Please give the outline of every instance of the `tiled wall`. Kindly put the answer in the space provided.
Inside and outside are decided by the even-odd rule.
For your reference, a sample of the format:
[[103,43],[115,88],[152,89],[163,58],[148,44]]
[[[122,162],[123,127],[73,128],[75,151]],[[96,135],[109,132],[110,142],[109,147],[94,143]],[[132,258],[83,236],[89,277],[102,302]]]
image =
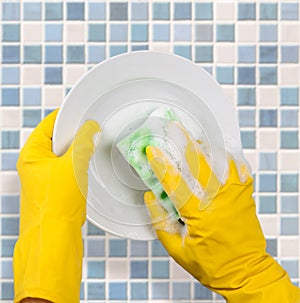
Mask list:
[[[255,178],[257,208],[267,241],[267,249],[289,273],[294,283],[298,285],[300,273],[299,175],[300,167],[299,140],[299,86],[300,82],[299,47],[300,38],[299,1],[286,0],[244,1],[167,1],[163,0],[119,2],[85,1],[4,1],[0,3],[1,17],[1,79],[0,142],[1,150],[0,167],[0,232],[0,302],[12,302],[13,292],[12,256],[19,229],[19,186],[15,166],[19,151],[31,131],[46,114],[61,104],[68,91],[89,68],[111,56],[130,51],[147,50],[157,50],[175,53],[192,60],[210,72],[220,83],[236,107],[241,127],[241,136],[246,155],[252,166]],[[191,278],[170,259],[158,241],[149,243],[116,239],[87,223],[84,229],[85,255],[81,299],[85,302],[151,300],[162,302],[221,302],[221,298],[207,290]]]

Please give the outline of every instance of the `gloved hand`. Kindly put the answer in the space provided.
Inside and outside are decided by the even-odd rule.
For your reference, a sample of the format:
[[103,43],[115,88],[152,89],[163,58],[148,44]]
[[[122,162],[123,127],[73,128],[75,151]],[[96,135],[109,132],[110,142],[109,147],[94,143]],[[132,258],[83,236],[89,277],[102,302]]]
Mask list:
[[[179,264],[205,286],[225,297],[227,302],[234,303],[300,303],[300,289],[293,285],[284,269],[266,252],[266,242],[256,215],[255,203],[252,197],[253,191],[253,180],[245,164],[238,168],[233,159],[228,158],[229,171],[227,180],[225,184],[221,184],[208,163],[198,144],[192,139],[184,128],[180,127],[182,134],[186,141],[184,156],[192,176],[196,180],[205,193],[200,196],[194,193],[189,186],[190,182],[184,179],[165,154],[156,147],[148,146],[146,152],[150,165],[167,193],[179,211],[181,217],[186,225],[182,227],[178,222],[171,219],[166,212],[156,201],[152,192],[146,192],[144,198],[155,229],[158,237],[170,255]],[[246,177],[244,181],[240,180],[240,172]]]
[[14,274],[15,302],[19,302],[23,299],[29,297],[45,299],[57,303],[67,303],[79,302],[82,265],[83,247],[81,229],[86,217],[87,173],[90,158],[94,150],[93,135],[100,130],[98,124],[94,121],[86,121],[79,130],[69,150],[61,157],[56,156],[52,151],[52,133],[58,109],[44,119],[31,134],[21,152],[17,165],[21,183],[20,228],[20,235],[15,247],[13,260]]

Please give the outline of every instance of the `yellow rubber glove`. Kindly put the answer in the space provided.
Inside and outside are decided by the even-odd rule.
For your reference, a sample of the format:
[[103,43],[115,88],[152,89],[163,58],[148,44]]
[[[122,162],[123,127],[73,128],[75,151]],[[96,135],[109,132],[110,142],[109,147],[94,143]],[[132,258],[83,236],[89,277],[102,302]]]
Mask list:
[[[286,272],[266,251],[266,242],[259,223],[256,213],[255,203],[252,197],[253,191],[253,181],[245,164],[238,168],[233,160],[229,159],[229,171],[227,180],[225,184],[221,184],[208,163],[198,144],[191,138],[183,127],[178,125],[186,141],[184,155],[193,179],[197,181],[205,193],[200,197],[190,189],[190,181],[184,179],[165,154],[156,147],[148,146],[146,150],[147,156],[151,166],[165,190],[177,208],[185,225],[185,227],[170,218],[166,212],[156,201],[152,192],[146,192],[144,197],[158,237],[170,255],[178,263],[201,283],[222,296],[230,303],[300,303],[300,289],[292,284]],[[240,181],[240,172],[246,177],[244,182]]]
[[23,299],[28,297],[45,299],[57,303],[71,303],[79,302],[82,267],[83,246],[81,228],[86,218],[87,172],[90,158],[94,150],[93,135],[100,130],[98,124],[94,121],[86,121],[79,130],[69,150],[62,157],[57,157],[52,151],[52,133],[58,109],[44,119],[31,134],[21,152],[17,165],[21,183],[20,228],[20,235],[15,247],[13,260],[15,297],[14,302],[19,302]]

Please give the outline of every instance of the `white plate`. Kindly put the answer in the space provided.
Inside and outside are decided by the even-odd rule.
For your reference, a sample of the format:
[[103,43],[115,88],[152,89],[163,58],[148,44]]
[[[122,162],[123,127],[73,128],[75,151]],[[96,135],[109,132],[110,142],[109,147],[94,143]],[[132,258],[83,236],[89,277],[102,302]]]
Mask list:
[[149,240],[156,238],[143,201],[143,194],[146,189],[142,183],[116,149],[115,145],[118,140],[126,135],[143,122],[151,111],[163,107],[172,107],[195,138],[200,138],[210,143],[211,153],[215,155],[216,163],[214,168],[221,176],[226,170],[223,157],[218,151],[220,147],[235,153],[242,153],[239,130],[235,112],[231,104],[216,81],[205,71],[190,61],[178,56],[170,54],[146,51],[141,51],[117,56],[97,65],[86,74],[72,89],[65,100],[58,114],[54,128],[53,141],[53,151],[59,155],[63,154],[70,145],[79,126],[87,119],[95,119],[102,127],[100,139],[90,165],[87,210],[87,218],[99,227],[113,234],[130,239]]

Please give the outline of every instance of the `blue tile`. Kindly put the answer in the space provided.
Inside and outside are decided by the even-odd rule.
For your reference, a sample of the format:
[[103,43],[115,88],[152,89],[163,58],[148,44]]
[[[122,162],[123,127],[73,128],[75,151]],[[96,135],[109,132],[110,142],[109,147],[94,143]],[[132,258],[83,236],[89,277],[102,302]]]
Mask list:
[[170,20],[170,3],[156,2],[154,2],[153,5],[152,10],[153,8],[153,19],[156,20]]
[[17,240],[15,239],[2,239],[1,242],[1,247],[0,256],[3,257],[11,257],[13,256],[14,248],[15,245]]
[[6,45],[2,46],[2,63],[20,63],[20,46],[16,45]]
[[10,21],[15,20],[19,20],[20,18],[20,3],[18,2],[3,2],[2,5],[2,20],[8,20]]
[[19,153],[15,153],[9,152],[11,153],[4,153],[4,151],[1,155],[1,167],[3,171],[16,171],[16,163],[18,159],[19,155]]
[[170,41],[170,25],[168,24],[154,24],[153,27],[153,41]]
[[235,25],[233,24],[217,24],[216,31],[216,38],[217,42],[234,42],[235,36],[234,32],[235,30]]
[[99,279],[100,278],[104,278],[105,276],[105,262],[103,261],[88,261],[87,268],[87,277],[90,278],[95,278]]
[[111,24],[110,27],[110,41],[115,42],[127,42],[128,38],[128,25],[126,24]]
[[192,49],[190,45],[175,45],[173,50],[175,54],[183,57],[190,60],[192,59]]
[[67,63],[84,63],[85,59],[85,50],[84,46],[80,45],[74,45],[70,46],[67,46]]
[[259,154],[259,169],[262,170],[276,170],[277,168],[277,155],[276,153],[268,152],[263,152]]
[[209,42],[213,41],[213,26],[210,24],[196,24],[195,29],[195,41],[202,41],[200,42],[209,41]]
[[149,50],[149,45],[145,44],[141,44],[139,45],[131,45],[131,51],[140,51]]
[[84,9],[85,7],[84,2],[67,2],[67,20],[84,20]]
[[255,132],[253,131],[241,131],[241,139],[243,148],[248,149],[254,149],[256,146],[256,139]]
[[280,91],[280,104],[283,105],[292,105],[290,106],[298,105],[299,93],[299,88],[297,87],[289,87],[287,88],[281,88]]
[[63,3],[61,2],[56,3],[46,2],[45,5],[45,20],[50,21],[58,20],[62,20],[63,18]]
[[12,302],[14,298],[14,287],[13,282],[2,282],[1,285],[1,294],[2,292],[1,299],[4,300],[10,300]]
[[277,125],[277,110],[265,109],[267,110],[260,110],[259,113],[259,126],[262,127],[276,127]]
[[111,2],[110,5],[110,20],[128,20],[128,3],[116,2]]
[[41,89],[39,88],[24,88],[23,91],[23,105],[28,106],[37,106],[41,105]]
[[273,214],[277,212],[276,200],[276,196],[260,196],[259,199],[259,213],[264,214]]
[[252,45],[246,45],[244,46],[239,46],[238,49],[238,62],[241,63],[255,63],[256,61],[256,47]]
[[62,40],[62,35],[63,29],[62,24],[46,24],[45,27],[45,41],[48,42],[61,42]]
[[298,192],[298,174],[281,174],[280,179],[281,188],[281,192]]
[[260,174],[259,179],[259,191],[262,192],[276,192],[277,190],[277,175],[275,174]]
[[153,282],[152,285],[152,299],[156,300],[163,299],[169,299],[169,283],[165,282]]
[[13,274],[12,261],[10,260],[3,260],[1,263],[1,270],[0,277],[3,279],[13,279]]
[[234,68],[232,67],[217,67],[216,70],[216,77],[217,81],[221,84],[225,84],[230,85],[234,83]]
[[130,243],[130,256],[133,257],[147,257],[148,255],[148,242],[146,241],[135,240],[131,240]]
[[299,125],[298,122],[298,110],[281,110],[281,121],[280,126],[283,127],[296,127]]
[[175,1],[174,6],[174,20],[191,20],[192,16],[192,8],[191,3],[176,3]]
[[106,50],[105,46],[99,45],[101,46],[95,45],[91,45],[93,46],[88,46],[88,63],[98,63],[106,59]]
[[145,3],[131,3],[131,19],[134,20],[148,20],[148,3],[144,2]]
[[190,283],[186,282],[174,282],[172,286],[172,299],[177,300],[191,299],[191,287]]
[[1,205],[0,207],[2,214],[10,214],[19,213],[19,195],[3,195],[1,198]]
[[2,92],[1,90],[2,96],[2,101],[1,105],[4,106],[18,106],[19,104],[19,88],[2,88]]
[[85,283],[81,282],[80,287],[80,300],[84,300],[85,296],[85,289],[84,284]]
[[278,7],[277,3],[261,3],[260,6],[260,20],[277,20],[278,8]]
[[19,233],[19,218],[7,218],[5,217],[1,219],[2,230],[1,228],[2,235],[6,236],[9,235],[17,236]]
[[87,299],[92,300],[104,300],[105,298],[105,283],[101,282],[93,283],[94,282],[91,282],[87,283]]
[[277,257],[277,239],[266,239],[267,246],[266,249],[267,253],[268,253],[273,257]]
[[151,255],[154,257],[168,257],[169,255],[165,248],[164,247],[159,240],[155,240],[151,242]]
[[281,143],[280,147],[283,149],[298,149],[298,131],[281,131]]
[[146,282],[133,282],[129,285],[131,285],[131,300],[147,300],[148,298],[148,283]]
[[293,45],[289,46],[282,46],[281,49],[281,63],[298,63],[299,59],[299,46],[297,45]]
[[102,2],[104,3],[90,2],[92,3],[88,3],[88,19],[91,20],[106,20],[106,3]]
[[298,20],[299,18],[299,4],[297,3],[282,3],[281,6],[281,20]]
[[243,109],[238,111],[238,118],[240,127],[255,127],[255,118],[256,113],[255,110],[251,110],[249,109],[245,110]]
[[196,46],[195,49],[195,62],[200,62],[204,63],[213,62],[213,46]]
[[246,88],[238,88],[238,105],[241,106],[254,106],[256,103],[256,93],[255,88],[252,88],[248,87]]
[[238,84],[250,85],[255,84],[256,80],[255,71],[255,67],[238,67]]
[[1,134],[1,148],[4,149],[18,149],[19,147],[20,136],[19,135],[19,131],[2,131]]
[[45,77],[44,84],[62,84],[62,68],[60,67],[46,67],[45,70]]
[[6,66],[2,67],[2,84],[19,84],[20,82],[20,68],[18,67],[4,67]]
[[88,31],[88,41],[93,42],[102,42],[106,41],[106,24],[89,24]]
[[130,264],[130,277],[136,279],[144,279],[148,278],[148,261],[131,261]]
[[18,24],[3,24],[2,27],[2,41],[5,42],[16,42],[20,41],[20,25]]
[[127,45],[111,45],[110,48],[110,57],[112,57],[120,54],[128,52],[127,51]]
[[297,217],[282,217],[281,220],[281,235],[298,235],[299,231],[298,224],[299,224],[298,219]]
[[37,45],[33,45],[27,46],[25,44],[24,49],[24,63],[33,64],[41,63],[42,61],[42,50],[41,46]]
[[25,2],[23,8],[23,19],[27,21],[29,20],[32,21],[36,21],[41,20],[42,14],[42,8],[41,3],[35,3]]
[[23,112],[23,127],[36,127],[37,125],[41,120],[41,110],[29,109],[24,109]]
[[148,24],[132,24],[131,27],[131,41],[134,42],[143,42],[148,41]]
[[199,283],[195,283],[194,286],[194,299],[206,300],[212,300],[212,292],[207,288]]
[[277,61],[277,56],[278,58],[277,51],[277,46],[260,46],[260,50],[259,48],[260,54],[260,63],[276,63]]
[[281,212],[284,213],[298,213],[299,209],[298,200],[299,197],[296,195],[289,195],[287,196],[281,196]]
[[109,285],[109,300],[127,300],[127,282],[110,282]]
[[276,42],[278,38],[278,33],[277,24],[261,24],[259,28],[260,30],[259,41],[262,42]]
[[191,25],[187,24],[175,24],[174,27],[174,41],[191,41],[192,37],[192,30]]
[[239,3],[238,6],[238,20],[255,20],[256,18],[256,4],[254,3]]
[[87,256],[90,257],[104,257],[105,255],[105,243],[104,239],[88,239],[87,246]]
[[277,83],[277,67],[273,66],[275,67],[260,67],[259,70],[259,74],[260,78],[259,83],[263,85],[276,85]]
[[63,63],[63,47],[60,45],[47,45],[49,46],[45,46],[45,62],[46,64],[59,63]]
[[123,239],[110,239],[109,242],[109,256],[112,257],[126,257],[127,255],[127,240]]
[[152,274],[151,277],[155,279],[165,279],[169,278],[169,264],[168,260],[164,261],[157,260],[153,260],[151,266],[152,270]]
[[212,3],[196,3],[195,6],[195,19],[198,20],[212,20],[213,18],[213,8]]
[[291,279],[296,278],[296,280],[299,276],[299,261],[297,260],[282,260],[281,263],[282,267],[287,271]]

